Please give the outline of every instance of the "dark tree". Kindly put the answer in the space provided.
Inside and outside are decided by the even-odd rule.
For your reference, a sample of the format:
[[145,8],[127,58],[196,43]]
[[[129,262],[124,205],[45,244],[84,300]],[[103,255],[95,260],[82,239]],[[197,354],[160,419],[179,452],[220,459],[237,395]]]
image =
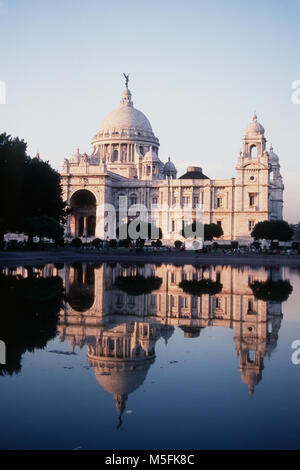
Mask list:
[[61,177],[59,173],[51,167],[49,163],[36,158],[33,158],[27,163],[25,173],[24,199],[25,207],[25,214],[27,217],[42,216],[49,216],[59,222],[65,222],[65,204],[62,199]]
[[202,223],[203,222],[195,221],[191,224],[185,226],[181,233],[184,237],[188,238],[193,235],[189,235],[189,234],[196,233],[204,233],[204,240],[206,241],[210,241],[214,239],[215,238],[220,238],[223,234],[223,230],[221,226],[217,224],[213,223],[209,224],[204,224],[204,227]]
[[215,238],[220,238],[223,234],[223,230],[221,226],[217,224],[213,223],[209,224],[205,224],[204,227],[204,239],[208,241],[210,241],[214,239]]
[[53,238],[58,243],[63,237],[64,232],[64,228],[60,225],[58,221],[52,217],[44,216],[36,216],[32,217],[25,218],[23,230],[29,237],[30,242],[34,236],[45,237]]
[[[62,191],[60,183],[60,174],[51,167],[48,162],[44,162],[37,158],[31,159],[26,153],[27,144],[22,140],[14,138],[4,133],[0,135],[0,244],[3,245],[3,238],[5,233],[12,232],[17,232],[22,233],[25,229],[25,224],[28,228],[29,219],[33,217],[50,217],[59,223],[65,221],[65,204],[62,198]],[[51,233],[43,234],[52,238]],[[48,223],[48,226],[53,228],[53,224]]]
[[26,150],[27,144],[22,140],[9,136],[4,133],[0,135],[0,218],[1,246],[3,243],[3,235],[9,231],[14,232],[22,230],[24,219],[24,201],[25,172],[29,159],[26,154]]
[[[136,225],[136,230],[142,234],[145,232],[147,235],[147,239],[151,240],[153,235],[155,240],[157,239],[157,235],[158,235],[158,239],[162,239],[162,231],[160,227],[157,227],[153,224],[145,222],[141,222]],[[123,234],[127,234],[127,240],[131,240],[128,229],[131,222],[126,223],[128,224],[124,224],[116,229],[117,238],[119,238],[120,234],[123,236]]]
[[285,241],[289,241],[292,237],[294,232],[287,222],[283,220],[274,220],[272,221],[265,221],[257,223],[254,228],[251,234],[252,237],[257,240],[262,239],[268,240],[272,242],[274,240]]

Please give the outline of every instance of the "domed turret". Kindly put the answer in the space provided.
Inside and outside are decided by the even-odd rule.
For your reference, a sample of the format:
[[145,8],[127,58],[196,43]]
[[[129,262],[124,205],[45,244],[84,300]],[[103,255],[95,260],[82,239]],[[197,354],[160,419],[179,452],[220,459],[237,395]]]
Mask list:
[[164,178],[167,179],[176,179],[177,171],[177,170],[174,164],[169,157],[167,162],[165,164],[163,170]]
[[257,121],[257,116],[255,112],[252,117],[252,120],[248,125],[245,130],[245,135],[247,136],[251,136],[264,135],[265,131],[264,127]]
[[142,179],[150,179],[148,180],[157,179],[162,179],[163,164],[158,157],[157,151],[151,146],[147,153],[144,156],[142,162]]
[[273,152],[273,148],[272,143],[270,148],[269,155],[269,161],[272,166],[277,165],[279,165],[279,158],[277,154]]

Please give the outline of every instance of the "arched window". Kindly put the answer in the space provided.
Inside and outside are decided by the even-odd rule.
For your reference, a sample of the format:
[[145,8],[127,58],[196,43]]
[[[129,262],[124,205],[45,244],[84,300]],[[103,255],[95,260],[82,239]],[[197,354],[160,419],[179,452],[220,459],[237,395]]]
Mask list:
[[113,153],[113,161],[117,161],[118,159],[118,150],[114,150]]
[[134,205],[137,204],[137,196],[135,194],[131,194],[130,199],[130,205]]
[[257,157],[257,149],[256,145],[252,145],[250,148],[250,154],[251,158],[256,159]]
[[117,203],[119,208],[126,208],[126,196],[123,194],[119,194],[118,198],[118,202]]

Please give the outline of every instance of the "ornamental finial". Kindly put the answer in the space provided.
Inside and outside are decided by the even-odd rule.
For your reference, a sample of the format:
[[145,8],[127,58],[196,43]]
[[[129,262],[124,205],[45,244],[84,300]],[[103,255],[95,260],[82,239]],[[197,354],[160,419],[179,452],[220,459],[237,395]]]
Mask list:
[[125,84],[126,88],[128,88],[129,76],[129,74],[126,75],[124,72],[123,74],[125,78]]

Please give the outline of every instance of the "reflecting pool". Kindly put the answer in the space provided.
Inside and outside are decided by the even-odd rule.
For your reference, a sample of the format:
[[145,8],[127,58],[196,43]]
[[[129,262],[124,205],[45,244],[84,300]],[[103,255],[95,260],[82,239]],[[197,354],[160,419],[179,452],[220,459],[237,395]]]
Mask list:
[[299,399],[300,371],[300,268],[279,268],[159,264],[75,264],[53,264],[1,269],[0,286],[2,305],[0,320],[1,359],[0,372],[0,449],[300,449],[300,403]]

